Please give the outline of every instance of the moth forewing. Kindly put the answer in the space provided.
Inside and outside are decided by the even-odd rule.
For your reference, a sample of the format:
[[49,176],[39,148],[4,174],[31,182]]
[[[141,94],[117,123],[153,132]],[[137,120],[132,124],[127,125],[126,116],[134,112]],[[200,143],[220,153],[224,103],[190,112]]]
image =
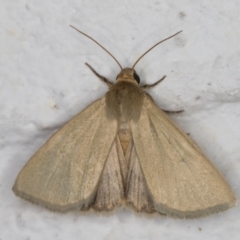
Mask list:
[[[111,55],[121,68],[115,84],[99,74],[88,64],[87,65],[99,78],[109,86],[109,90],[105,96],[93,103],[80,113],[50,138],[28,162],[20,172],[13,187],[15,194],[31,202],[42,205],[51,210],[62,212],[73,210],[83,210],[94,209],[98,211],[109,211],[125,203],[133,208],[138,212],[157,212],[170,216],[182,218],[196,218],[228,209],[236,204],[236,199],[229,185],[218,171],[204,155],[195,143],[170,120],[167,116],[154,102],[150,95],[143,90],[157,85],[164,77],[152,85],[139,86],[140,79],[134,68],[138,62],[149,50],[144,53],[135,63],[132,68],[123,69],[118,61],[103,47],[98,43],[96,43]],[[96,42],[95,40],[83,33],[86,36]],[[154,47],[165,40],[166,39],[154,45]]]
[[132,129],[133,139],[148,189],[154,204],[155,210],[170,216],[187,218],[192,218],[204,216],[216,212],[225,210],[235,205],[236,199],[230,187],[223,177],[213,165],[203,154],[196,144],[171,121],[164,112],[155,105],[152,100],[147,97],[144,98],[143,109],[139,121],[132,124]]
[[43,205],[51,210],[63,212],[73,209],[79,209],[84,208],[90,204],[94,199],[98,188],[99,180],[109,153],[117,133],[117,122],[114,118],[110,121],[106,118],[105,97],[93,103],[82,112],[74,118],[61,129],[51,137],[29,161],[20,172],[13,187],[15,194],[34,203]]

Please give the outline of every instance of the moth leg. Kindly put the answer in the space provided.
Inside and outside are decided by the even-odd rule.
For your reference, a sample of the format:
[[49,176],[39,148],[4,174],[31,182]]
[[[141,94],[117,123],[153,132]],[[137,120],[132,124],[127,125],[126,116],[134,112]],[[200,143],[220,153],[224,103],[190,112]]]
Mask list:
[[146,89],[148,89],[156,86],[157,85],[166,78],[166,75],[164,75],[161,79],[156,82],[152,84],[146,84],[142,86],[141,87],[141,88]]
[[175,111],[171,111],[162,109],[160,109],[166,113],[170,113],[168,114],[175,113],[180,113],[184,112],[183,108],[182,110]]
[[108,85],[108,87],[109,87],[113,85],[114,84],[107,79],[99,74],[87,63],[84,64],[89,67],[92,72],[99,78],[101,78],[99,79]]

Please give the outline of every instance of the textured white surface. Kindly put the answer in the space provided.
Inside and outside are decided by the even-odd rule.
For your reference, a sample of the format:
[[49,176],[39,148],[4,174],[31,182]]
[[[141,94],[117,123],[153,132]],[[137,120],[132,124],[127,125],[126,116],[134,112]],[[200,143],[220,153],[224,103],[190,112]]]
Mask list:
[[165,109],[171,110],[184,109],[184,113],[172,117],[177,124],[190,134],[206,154],[224,175],[239,199],[240,193],[240,54],[239,40],[240,36],[240,4],[238,0],[229,1],[217,0],[210,1],[124,0],[120,1],[44,0],[40,1],[21,0],[17,1],[0,1],[0,37],[0,107],[1,111],[0,126],[0,240],[17,239],[21,240],[76,239],[170,239],[239,239],[240,229],[240,210],[239,206],[222,213],[195,220],[178,220],[158,215],[151,217],[133,214],[129,209],[120,210],[108,216],[89,214],[69,213],[64,215],[53,213],[15,197],[11,188],[18,173],[25,163],[50,136],[56,130],[95,99],[99,98],[107,91],[107,87],[94,76],[84,64],[86,61],[107,78],[114,80],[119,70],[115,62],[95,44],[69,27],[72,24],[93,37],[106,47],[122,63],[123,67],[131,66],[140,54],[158,41],[180,30],[184,30],[182,34],[160,45],[139,62],[136,69],[143,83],[152,83],[164,75],[168,76],[166,80],[150,92],[158,105]]

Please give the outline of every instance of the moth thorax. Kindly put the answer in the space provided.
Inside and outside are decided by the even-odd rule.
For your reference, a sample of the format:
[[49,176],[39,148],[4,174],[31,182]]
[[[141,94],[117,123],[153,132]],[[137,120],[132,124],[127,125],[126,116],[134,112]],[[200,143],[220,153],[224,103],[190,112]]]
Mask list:
[[133,120],[137,121],[139,119],[143,102],[144,92],[139,86],[133,83],[125,81],[119,81],[110,88],[106,95],[107,112],[107,116],[116,118],[119,121],[123,121],[127,122],[128,121]]

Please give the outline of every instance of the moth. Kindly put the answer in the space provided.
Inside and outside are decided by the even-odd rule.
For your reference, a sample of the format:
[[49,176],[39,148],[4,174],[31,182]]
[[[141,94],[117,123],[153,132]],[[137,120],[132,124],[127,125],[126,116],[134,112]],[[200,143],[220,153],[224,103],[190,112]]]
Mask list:
[[139,60],[154,47],[179,33],[161,41],[144,53],[135,63],[132,68],[123,68],[115,58],[102,46],[89,36],[74,27],[72,27],[95,42],[112,56],[121,68],[114,84],[99,74],[88,64],[87,65],[100,79],[108,85],[109,91],[101,98],[92,103],[58,131],[37,151],[20,172],[13,187],[14,194],[33,203],[42,205],[51,210],[61,212],[85,210],[93,209],[99,211],[109,211],[124,204],[139,212],[151,213],[155,212],[177,218],[195,218],[226,210],[236,204],[236,199],[230,187],[221,174],[205,156],[196,144],[170,120],[166,113],[157,106],[150,95],[146,93],[145,89],[155,86],[161,82],[165,76],[154,84],[139,86],[140,80],[134,68]]

